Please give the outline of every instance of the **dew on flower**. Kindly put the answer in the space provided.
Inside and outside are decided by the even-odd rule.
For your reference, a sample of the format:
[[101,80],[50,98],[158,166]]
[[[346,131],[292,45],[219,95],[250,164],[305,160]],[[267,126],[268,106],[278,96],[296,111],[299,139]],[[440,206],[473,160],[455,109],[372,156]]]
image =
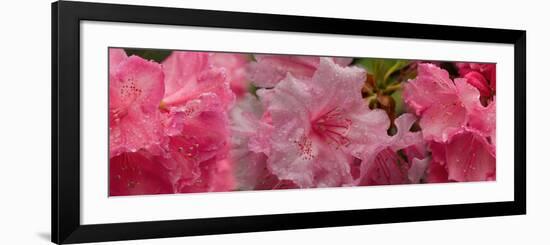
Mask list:
[[[496,126],[496,64],[401,60],[356,57],[351,58],[266,54],[246,54],[217,52],[153,50],[128,54],[126,49],[110,48],[109,53],[109,190],[110,196],[253,190],[406,184],[423,184],[437,182],[495,181],[496,177],[495,142]],[[149,54],[163,54],[150,58]]]

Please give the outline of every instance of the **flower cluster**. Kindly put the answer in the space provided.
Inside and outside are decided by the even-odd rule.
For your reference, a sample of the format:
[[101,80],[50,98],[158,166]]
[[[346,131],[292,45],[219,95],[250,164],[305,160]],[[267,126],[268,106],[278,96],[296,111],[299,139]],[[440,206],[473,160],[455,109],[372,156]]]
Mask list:
[[420,116],[419,124],[422,129],[424,139],[431,153],[431,157],[427,177],[428,182],[467,181],[477,181],[494,180],[496,176],[495,141],[496,121],[495,76],[496,69],[494,64],[481,65],[461,63],[457,65],[459,72],[462,76],[451,80],[448,72],[432,64],[419,64],[418,69],[418,74],[416,78],[407,82],[404,91],[404,99],[416,115]]
[[329,187],[463,181],[495,180],[495,101],[496,89],[495,65],[456,62],[453,75],[436,65],[422,62],[284,55],[251,55],[227,53],[174,51],[162,59],[149,60],[138,55],[129,55],[122,49],[109,49],[109,152],[110,156],[109,189],[110,196],[149,194]]
[[410,132],[410,128],[416,118],[410,114],[403,114],[396,120],[398,131],[394,136],[387,135],[391,120],[382,109],[370,109],[363,99],[361,91],[367,76],[365,69],[355,66],[347,66],[352,60],[314,57],[270,57],[260,56],[249,67],[250,79],[258,86],[265,87],[257,91],[259,102],[253,96],[242,102],[233,114],[237,145],[246,149],[236,149],[241,153],[246,153],[246,160],[238,160],[242,163],[246,162],[246,167],[242,172],[257,174],[247,175],[240,187],[244,189],[329,187],[358,185],[372,183],[380,184],[399,183],[406,183],[410,181],[407,175],[408,166],[398,164],[397,151],[420,144],[422,139],[419,132]]
[[160,64],[153,61],[148,61],[135,55],[128,57],[123,49],[109,49],[109,76],[110,186],[110,195],[158,194],[163,193],[221,191],[233,190],[235,184],[232,162],[228,160],[230,129],[228,119],[228,113],[234,102],[236,94],[242,94],[245,82],[243,74],[245,56],[236,54],[218,54],[195,52],[174,52]]

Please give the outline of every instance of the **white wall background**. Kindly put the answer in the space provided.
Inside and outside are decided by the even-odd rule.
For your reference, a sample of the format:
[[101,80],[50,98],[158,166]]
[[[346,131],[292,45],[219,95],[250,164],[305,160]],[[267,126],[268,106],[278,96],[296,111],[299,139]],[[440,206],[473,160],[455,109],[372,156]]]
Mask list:
[[[550,72],[550,37],[548,8],[543,1],[481,1],[477,0],[443,1],[400,0],[386,1],[353,1],[349,0],[323,1],[272,0],[268,1],[224,0],[133,0],[118,0],[122,3],[174,6],[194,8],[334,17],[503,28],[527,29],[527,87],[528,117],[527,121],[528,207],[526,216],[466,219],[462,220],[421,222],[394,224],[239,234],[108,243],[113,244],[316,244],[368,243],[375,244],[476,244],[519,243],[548,244],[550,239],[546,233],[550,222],[550,179],[550,162],[547,155],[550,136],[547,126],[550,122],[549,110]],[[3,5],[0,24],[0,116],[0,190],[2,197],[0,203],[0,244],[48,244],[50,235],[50,10],[50,1],[41,0],[11,1]]]

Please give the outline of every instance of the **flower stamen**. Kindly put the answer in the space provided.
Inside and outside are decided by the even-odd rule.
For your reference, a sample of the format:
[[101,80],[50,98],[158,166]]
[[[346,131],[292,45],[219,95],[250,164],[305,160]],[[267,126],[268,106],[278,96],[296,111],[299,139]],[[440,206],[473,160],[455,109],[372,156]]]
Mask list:
[[347,135],[351,128],[352,122],[350,119],[344,117],[343,111],[340,108],[336,107],[324,114],[316,120],[313,121],[313,130],[320,136],[329,140],[330,143],[334,144],[337,148],[341,146],[348,146],[351,142]]

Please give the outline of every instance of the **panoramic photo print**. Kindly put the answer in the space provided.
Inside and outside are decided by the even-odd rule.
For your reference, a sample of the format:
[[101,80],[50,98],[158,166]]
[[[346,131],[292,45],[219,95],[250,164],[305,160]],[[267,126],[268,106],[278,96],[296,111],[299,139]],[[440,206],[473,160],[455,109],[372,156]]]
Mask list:
[[279,54],[234,53],[123,48],[109,48],[109,196],[116,196],[312,188],[485,181],[496,181],[496,64],[374,58],[307,56]]

